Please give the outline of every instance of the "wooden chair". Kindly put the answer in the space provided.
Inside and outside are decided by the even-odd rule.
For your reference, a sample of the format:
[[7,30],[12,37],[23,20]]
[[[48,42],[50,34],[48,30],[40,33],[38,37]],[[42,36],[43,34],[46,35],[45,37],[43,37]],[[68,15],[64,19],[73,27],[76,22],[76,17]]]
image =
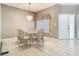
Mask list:
[[18,37],[17,42],[20,43],[21,43],[24,38],[23,37],[23,31],[20,29],[18,29]]
[[44,38],[43,34],[43,30],[39,30],[38,33],[34,33],[33,38],[32,36],[33,41],[32,42],[37,44],[38,45],[42,45],[43,47],[44,43],[44,39],[43,36]]
[[19,29],[18,32],[18,37],[17,42],[20,44],[24,44],[29,42],[31,45],[30,39],[30,35],[28,33],[24,32],[22,31],[24,30]]
[[44,32],[41,28],[41,30],[38,30],[38,34],[36,35],[37,37],[37,41],[38,43],[36,44],[43,45],[44,45]]

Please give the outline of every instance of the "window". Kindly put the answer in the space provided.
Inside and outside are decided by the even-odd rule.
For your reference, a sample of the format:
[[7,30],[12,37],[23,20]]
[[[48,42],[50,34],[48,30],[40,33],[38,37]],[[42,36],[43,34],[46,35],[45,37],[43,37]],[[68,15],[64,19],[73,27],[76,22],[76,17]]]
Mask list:
[[43,19],[45,20],[37,20],[37,30],[41,29],[45,30],[43,31],[47,33],[49,32],[49,20],[47,19]]

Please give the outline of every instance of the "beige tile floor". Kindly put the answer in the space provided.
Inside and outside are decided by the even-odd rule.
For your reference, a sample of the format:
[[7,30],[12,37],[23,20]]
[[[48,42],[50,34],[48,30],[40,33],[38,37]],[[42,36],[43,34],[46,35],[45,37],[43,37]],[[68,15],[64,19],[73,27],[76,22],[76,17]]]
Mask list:
[[[17,39],[18,38],[14,38],[4,39],[2,40],[4,41],[3,48],[7,47],[6,50],[7,50],[8,48],[9,52],[8,54],[5,54],[5,56],[78,56],[79,54],[79,40],[67,40],[69,39],[66,40],[62,39],[64,40],[55,39],[48,37],[44,37],[44,41],[45,39],[44,43],[44,47],[36,48],[36,46],[34,46],[30,47],[26,45],[22,45],[20,46],[16,43]],[[6,43],[8,44],[5,44]]]

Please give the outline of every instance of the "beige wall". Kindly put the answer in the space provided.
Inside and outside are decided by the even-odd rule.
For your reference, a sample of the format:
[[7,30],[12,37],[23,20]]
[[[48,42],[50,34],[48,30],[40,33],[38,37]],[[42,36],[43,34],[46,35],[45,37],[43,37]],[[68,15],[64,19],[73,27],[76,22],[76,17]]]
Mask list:
[[[17,35],[17,29],[20,28],[24,30],[24,31],[28,31],[33,29],[34,27],[34,21],[29,22],[28,20],[27,22],[26,16],[28,15],[32,15],[36,17],[37,17],[48,14],[50,13],[51,17],[50,23],[49,26],[49,34],[48,35],[54,38],[58,38],[58,18],[59,6],[57,5],[55,5],[49,8],[42,10],[37,13],[33,13],[20,9],[12,7],[7,6],[5,5],[1,5],[2,13],[2,29],[1,27],[2,31],[1,30],[2,34],[2,38],[16,37]],[[54,24],[55,22],[56,24],[57,25]]]
[[65,5],[67,6],[62,5],[62,7],[60,4],[60,9],[59,13],[62,14],[75,14],[76,12],[77,6],[75,5]]
[[[49,14],[50,12],[51,18],[49,26],[49,36],[53,37],[54,38],[58,38],[58,19],[59,7],[58,5],[55,5],[51,7],[41,11],[37,13],[37,17],[39,17],[43,15]],[[55,26],[55,24],[56,24],[56,25]]]
[[1,3],[0,5],[0,41],[1,39]]
[[25,31],[29,31],[33,29],[34,27],[34,21],[27,21],[26,17],[27,15],[31,15],[34,16],[34,14],[30,12],[20,9],[12,7],[7,6],[5,5],[1,5],[2,13],[2,29],[1,27],[2,31],[1,30],[2,34],[2,38],[6,38],[15,37],[17,36],[17,29],[20,28],[24,30]]
[[0,5],[0,51],[1,49],[1,3]]

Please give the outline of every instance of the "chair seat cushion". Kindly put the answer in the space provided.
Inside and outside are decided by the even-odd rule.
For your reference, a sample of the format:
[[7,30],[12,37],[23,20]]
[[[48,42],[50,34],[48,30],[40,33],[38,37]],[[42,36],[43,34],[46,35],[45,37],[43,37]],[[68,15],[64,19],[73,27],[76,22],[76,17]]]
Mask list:
[[30,37],[28,36],[26,37],[23,38],[25,39],[30,39]]

